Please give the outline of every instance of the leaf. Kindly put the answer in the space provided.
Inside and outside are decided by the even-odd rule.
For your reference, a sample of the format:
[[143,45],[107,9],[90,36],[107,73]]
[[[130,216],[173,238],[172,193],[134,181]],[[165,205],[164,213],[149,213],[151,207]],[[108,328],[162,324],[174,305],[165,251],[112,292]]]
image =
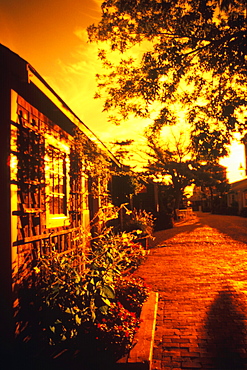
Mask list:
[[104,286],[101,290],[101,295],[108,298],[113,299],[115,298],[115,293],[113,289],[109,286]]
[[109,299],[107,298],[101,297],[102,301],[108,305],[109,306],[111,306],[111,303]]
[[55,333],[55,326],[49,326],[50,330],[54,333]]
[[34,268],[35,273],[37,273],[37,275],[40,271],[40,270],[36,265]]
[[65,335],[63,335],[62,334],[61,341],[65,341],[67,339]]
[[107,314],[108,310],[109,307],[106,305],[102,306],[99,308],[99,309],[101,313],[106,314]]
[[81,321],[83,321],[81,319],[78,315],[77,313],[75,316],[75,321],[78,326],[81,325]]
[[96,318],[96,316],[95,312],[91,310],[91,315],[93,323],[94,322]]

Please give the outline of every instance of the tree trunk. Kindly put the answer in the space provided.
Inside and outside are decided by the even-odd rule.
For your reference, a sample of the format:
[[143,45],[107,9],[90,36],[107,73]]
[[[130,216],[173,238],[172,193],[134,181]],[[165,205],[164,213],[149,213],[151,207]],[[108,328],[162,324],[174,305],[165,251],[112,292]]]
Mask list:
[[178,218],[176,210],[179,209],[179,208],[182,198],[183,193],[180,189],[176,191],[175,194],[174,210],[173,211],[174,215],[174,219],[177,220]]

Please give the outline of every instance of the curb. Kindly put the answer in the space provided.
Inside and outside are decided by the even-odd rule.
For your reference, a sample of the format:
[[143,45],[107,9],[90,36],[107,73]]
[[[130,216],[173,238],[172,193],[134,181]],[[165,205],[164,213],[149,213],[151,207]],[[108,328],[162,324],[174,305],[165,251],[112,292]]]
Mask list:
[[135,342],[134,346],[128,355],[122,359],[119,360],[116,367],[116,370],[126,370],[130,369],[141,370],[151,370],[154,341],[155,330],[158,305],[158,292],[150,292],[148,300],[144,303],[140,317],[142,321],[139,329],[135,337]]

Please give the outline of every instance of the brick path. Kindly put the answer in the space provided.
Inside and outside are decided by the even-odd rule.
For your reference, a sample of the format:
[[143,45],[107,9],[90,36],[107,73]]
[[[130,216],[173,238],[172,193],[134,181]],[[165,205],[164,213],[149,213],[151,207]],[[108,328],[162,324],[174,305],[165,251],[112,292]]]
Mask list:
[[[247,245],[238,241],[208,225],[207,218],[197,217],[189,222],[179,225],[173,229],[156,233],[157,238],[147,260],[139,269],[137,275],[144,277],[153,290],[159,292],[159,301],[153,358],[152,370],[208,369],[221,370],[230,370],[247,369]],[[215,223],[222,216],[212,216]]]

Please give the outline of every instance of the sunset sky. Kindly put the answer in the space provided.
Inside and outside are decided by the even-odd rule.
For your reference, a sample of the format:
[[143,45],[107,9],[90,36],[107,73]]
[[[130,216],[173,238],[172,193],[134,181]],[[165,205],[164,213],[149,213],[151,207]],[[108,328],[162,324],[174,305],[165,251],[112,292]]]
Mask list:
[[[143,128],[149,124],[148,120],[143,121],[139,120],[125,122],[119,126],[115,126],[107,122],[107,114],[102,112],[103,101],[93,99],[96,88],[95,74],[100,72],[101,64],[97,57],[97,45],[88,44],[86,29],[91,23],[97,23],[101,16],[100,8],[101,0],[55,0],[41,0],[37,1],[23,0],[0,0],[0,42],[31,64],[37,71],[50,85],[82,121],[94,131],[106,144],[110,141],[129,138],[139,140],[141,146],[143,142],[142,136]],[[224,160],[223,164],[229,165],[230,180],[239,180],[243,177],[238,169],[241,162],[244,167],[243,149],[236,146],[233,150],[233,155],[231,159]]]

